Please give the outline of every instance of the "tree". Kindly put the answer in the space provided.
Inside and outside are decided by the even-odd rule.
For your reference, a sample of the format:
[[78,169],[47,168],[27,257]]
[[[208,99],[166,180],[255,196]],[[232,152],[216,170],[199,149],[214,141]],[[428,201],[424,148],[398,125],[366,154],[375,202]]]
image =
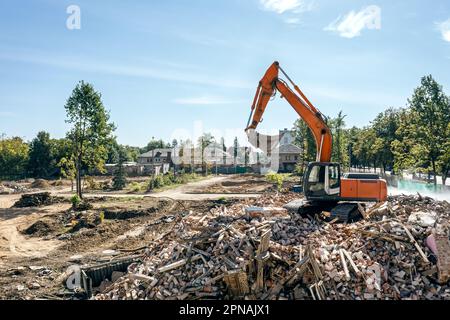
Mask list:
[[333,161],[340,163],[345,167],[349,167],[349,157],[347,152],[348,148],[348,142],[347,136],[345,130],[345,122],[344,120],[346,116],[340,111],[337,117],[329,120],[328,126],[329,124],[332,134],[332,141],[333,139],[332,148],[332,157]]
[[439,158],[438,157],[438,162],[442,176],[442,182],[444,186],[448,177],[450,173],[450,122],[447,127],[447,140],[444,144],[443,151]]
[[21,138],[17,137],[10,138],[0,137],[0,178],[19,179],[26,177],[26,167],[28,162],[29,156],[29,145],[22,140]]
[[73,126],[66,136],[72,141],[72,153],[74,157],[76,172],[76,188],[78,196],[82,199],[82,188],[81,181],[83,170],[97,169],[104,173],[104,165],[107,158],[107,146],[112,138],[112,133],[115,129],[115,125],[109,122],[110,115],[105,109],[101,99],[101,94],[95,90],[91,84],[81,81],[74,89],[65,106],[67,117],[66,122]]
[[235,173],[237,173],[237,159],[239,151],[239,144],[238,139],[236,136],[233,143],[233,156],[235,168]]
[[381,165],[384,173],[387,167],[393,168],[394,164],[394,155],[392,151],[392,144],[397,138],[397,132],[399,125],[399,121],[400,111],[393,108],[390,108],[385,111],[379,114],[372,123],[372,126],[375,132],[377,139],[377,149],[379,150],[378,159]]
[[75,162],[72,155],[72,157],[68,158],[65,157],[61,158],[57,165],[59,167],[60,171],[60,175],[66,179],[70,179],[71,183],[71,191],[75,190],[74,189],[74,185],[73,181],[76,177],[76,169]]
[[198,138],[198,145],[200,149],[201,153],[201,161],[203,169],[203,170],[207,175],[207,165],[204,160],[204,157],[205,149],[215,143],[215,138],[209,133],[204,133],[203,135]]
[[169,148],[172,146],[168,143],[165,143],[162,139],[156,140],[153,136],[152,139],[147,145],[147,146],[142,149],[142,153],[145,153],[156,149]]
[[429,163],[429,172],[432,171],[434,175],[434,184],[437,185],[438,163],[444,154],[445,144],[449,138],[447,131],[447,127],[450,122],[450,105],[449,98],[444,94],[442,86],[438,84],[433,77],[430,75],[422,78],[420,86],[415,89],[412,97],[408,101],[410,109],[410,119],[409,130],[405,131],[407,139],[411,139],[415,141],[421,154],[419,160],[426,159]]
[[315,161],[316,155],[316,144],[313,136],[311,131],[305,122],[301,119],[297,119],[294,124],[293,129],[294,141],[294,145],[298,146],[302,151],[300,158],[297,164],[296,172],[300,175],[303,175],[307,164],[312,161]]
[[39,178],[47,178],[55,173],[56,169],[56,162],[54,159],[52,152],[52,142],[50,138],[50,134],[46,132],[42,131],[37,134],[37,137],[33,139],[30,145],[29,159],[28,166],[28,171],[32,177]]
[[223,150],[223,165],[226,165],[227,159],[227,155],[226,157],[227,151],[227,147],[226,149],[225,141],[224,137],[221,137],[221,143],[220,141],[222,152]]
[[113,179],[113,188],[116,190],[123,190],[124,187],[125,189],[126,183],[126,173],[124,169],[124,163],[127,159],[127,155],[126,150],[125,148],[121,148],[119,151],[118,158],[118,162],[117,167],[114,178]]
[[172,148],[176,148],[178,146],[178,142],[177,139],[173,139],[172,142],[171,148],[172,146]]
[[365,127],[360,131],[352,150],[353,154],[358,158],[358,161],[362,167],[365,172],[366,167],[367,168],[373,167],[375,170],[377,166],[377,158],[378,150],[375,144],[376,142],[376,137],[375,132],[372,127]]

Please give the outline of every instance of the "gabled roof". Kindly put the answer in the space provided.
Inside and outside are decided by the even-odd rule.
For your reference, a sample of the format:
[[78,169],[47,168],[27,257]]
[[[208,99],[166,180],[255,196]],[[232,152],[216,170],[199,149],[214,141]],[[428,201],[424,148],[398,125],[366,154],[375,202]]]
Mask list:
[[287,154],[286,153],[298,154],[302,153],[302,149],[295,145],[291,144],[287,144],[283,145],[280,145],[279,148],[279,153]]
[[164,148],[166,149],[155,149],[153,150],[140,155],[139,158],[152,158],[153,156],[158,157],[168,157],[168,153],[174,154],[173,153],[173,149],[169,148]]

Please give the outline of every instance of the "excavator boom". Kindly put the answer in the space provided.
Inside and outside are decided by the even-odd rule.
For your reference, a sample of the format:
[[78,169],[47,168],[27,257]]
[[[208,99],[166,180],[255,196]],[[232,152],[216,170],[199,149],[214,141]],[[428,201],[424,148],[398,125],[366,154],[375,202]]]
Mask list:
[[[261,80],[257,89],[253,102],[249,121],[246,130],[255,129],[262,120],[262,117],[271,98],[279,91],[283,96],[310,128],[315,140],[317,149],[316,161],[321,162],[330,162],[332,151],[332,137],[331,132],[325,121],[323,116],[306,97],[296,84],[294,84],[280,66],[278,62],[274,62],[269,68],[264,76]],[[287,83],[279,78],[280,71],[284,74],[287,79],[291,82],[297,94],[287,85]]]

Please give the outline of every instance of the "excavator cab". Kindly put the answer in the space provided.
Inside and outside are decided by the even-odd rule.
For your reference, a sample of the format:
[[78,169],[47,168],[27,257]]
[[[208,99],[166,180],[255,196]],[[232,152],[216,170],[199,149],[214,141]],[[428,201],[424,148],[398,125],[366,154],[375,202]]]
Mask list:
[[303,189],[307,200],[326,201],[335,201],[339,199],[341,187],[341,171],[339,163],[317,162],[313,162],[309,164],[304,176],[303,183]]

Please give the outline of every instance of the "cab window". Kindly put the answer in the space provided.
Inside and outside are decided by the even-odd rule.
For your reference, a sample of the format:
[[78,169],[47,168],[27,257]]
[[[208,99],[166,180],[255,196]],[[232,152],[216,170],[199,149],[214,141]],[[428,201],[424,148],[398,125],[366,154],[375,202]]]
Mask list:
[[339,168],[340,167],[331,165],[328,167],[329,183],[329,188],[332,189],[338,188],[340,186],[339,181],[339,177],[340,171],[339,173]]

